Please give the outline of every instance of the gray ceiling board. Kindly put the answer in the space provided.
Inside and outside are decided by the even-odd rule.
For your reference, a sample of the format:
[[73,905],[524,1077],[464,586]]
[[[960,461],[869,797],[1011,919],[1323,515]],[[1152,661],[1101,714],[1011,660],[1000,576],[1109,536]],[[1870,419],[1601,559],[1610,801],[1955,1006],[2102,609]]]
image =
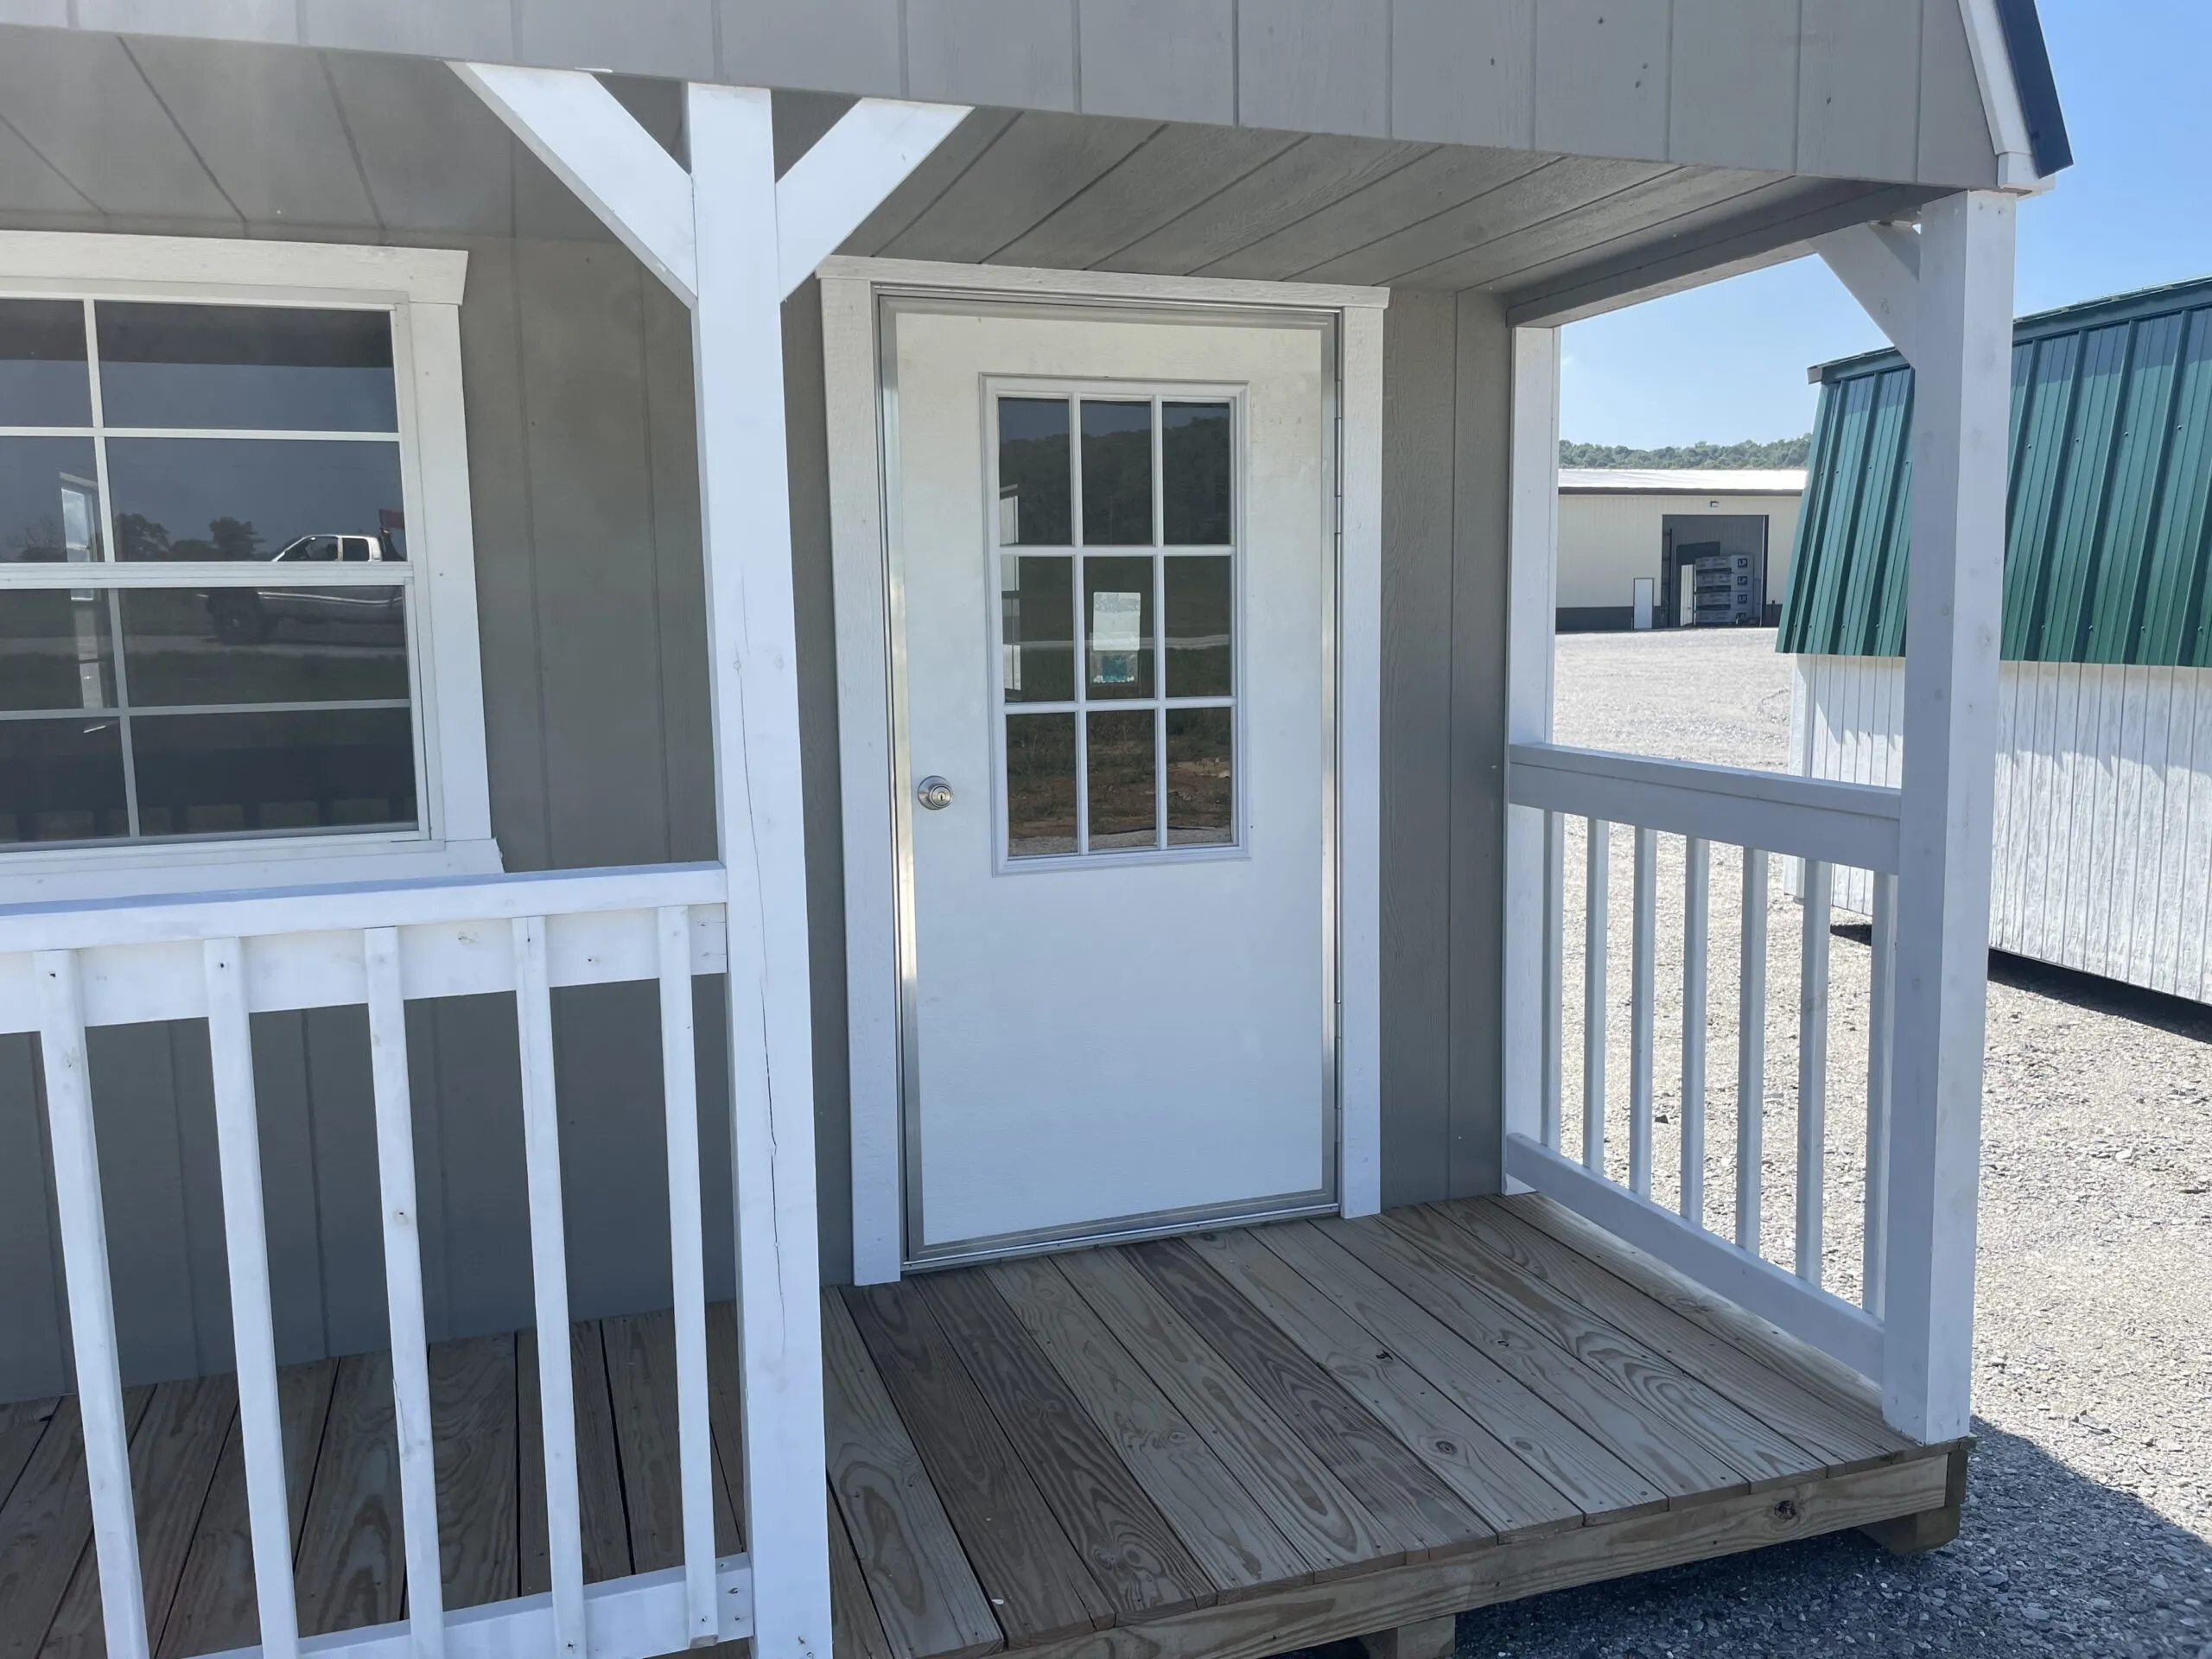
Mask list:
[[1162,128],[1113,168],[996,254],[998,263],[1061,269],[1085,269],[1129,245],[1241,178],[1298,142],[1292,135],[1174,124]]
[[517,143],[510,150],[513,175],[512,212],[515,237],[524,239],[567,242],[613,240],[612,234],[594,211],[531,153]]
[[131,50],[156,92],[225,193],[247,220],[373,226],[378,222],[319,54],[286,48],[147,39],[133,42]]
[[0,106],[11,125],[104,213],[152,218],[241,219],[189,149],[119,40],[93,34],[42,33],[19,36],[0,55]]
[[775,169],[779,179],[849,111],[859,100],[846,94],[778,91],[772,94],[772,119]]
[[1404,168],[1289,226],[1202,269],[1200,275],[1267,279],[1301,273],[1363,248],[1407,226],[1452,209],[1532,172],[1556,158],[1533,152],[1441,146]]
[[1581,271],[1567,280],[1504,289],[1500,294],[1510,326],[1549,326],[1566,323],[1801,256],[1808,239],[1848,226],[1910,215],[1942,189],[1926,186],[1882,186],[1847,181],[1798,181],[1804,205],[1779,209],[1770,204],[1751,213],[1748,221],[1718,228],[1707,237],[1678,238],[1660,251],[1638,250],[1599,270]]
[[1586,204],[1675,171],[1664,164],[1611,161],[1571,156],[1554,161],[1521,178],[1344,257],[1314,267],[1306,274],[1311,280],[1377,284],[1412,278],[1412,274],[1527,226],[1574,211]]
[[1161,274],[1183,274],[1216,262],[1408,165],[1427,151],[1428,146],[1369,139],[1308,137],[1143,238],[1097,264],[1103,269]]
[[1480,283],[1492,290],[1518,291],[1570,285],[1614,268],[1649,264],[1671,250],[1696,245],[1713,237],[1729,235],[1764,212],[1790,218],[1811,208],[1863,194],[1866,187],[1847,181],[1785,178],[1753,185],[1674,216],[1655,219],[1647,213],[1634,215],[1635,223],[1624,223],[1636,205],[1632,193],[1600,207],[1590,229],[1575,245],[1535,261],[1516,261],[1514,269]]
[[917,220],[885,246],[891,257],[964,261],[983,261],[1007,246],[1129,155],[1158,129],[1153,123],[1030,112],[1019,118]]
[[98,216],[95,207],[11,127],[0,119],[0,213]]
[[333,51],[323,59],[380,219],[391,230],[506,235],[513,230],[514,140],[480,99],[442,65],[401,58]]
[[1409,274],[1419,286],[1491,287],[1511,283],[1520,273],[1573,255],[1591,245],[1737,200],[1775,180],[1774,175],[1723,169],[1685,168],[1494,238],[1435,267]]
[[917,166],[902,184],[842,244],[839,251],[856,255],[875,255],[923,213],[986,151],[1014,121],[1014,112],[1001,109],[976,109]]

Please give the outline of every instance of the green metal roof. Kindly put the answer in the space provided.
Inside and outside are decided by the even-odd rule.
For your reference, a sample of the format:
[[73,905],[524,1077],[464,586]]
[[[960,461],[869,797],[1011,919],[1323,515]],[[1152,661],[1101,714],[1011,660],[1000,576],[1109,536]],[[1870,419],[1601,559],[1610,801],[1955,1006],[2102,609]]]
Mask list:
[[[2212,667],[2212,277],[2025,317],[2016,325],[2012,370],[2011,471],[2002,652],[2005,659]],[[1777,648],[1788,653],[1896,656],[1904,651],[1913,392],[1913,372],[1893,351],[1825,365],[1804,500]]]

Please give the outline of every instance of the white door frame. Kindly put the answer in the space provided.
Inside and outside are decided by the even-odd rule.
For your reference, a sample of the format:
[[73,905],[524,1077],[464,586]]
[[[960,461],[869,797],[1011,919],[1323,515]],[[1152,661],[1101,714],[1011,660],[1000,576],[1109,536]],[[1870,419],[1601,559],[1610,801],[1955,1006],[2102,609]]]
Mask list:
[[1335,313],[1338,321],[1336,742],[1338,1192],[1343,1214],[1370,1214],[1380,1207],[1379,887],[1380,602],[1382,289],[838,257],[820,266],[836,632],[850,1077],[854,1270],[859,1284],[895,1281],[905,1262],[901,1033],[902,937],[891,620],[877,302],[883,293],[970,296],[994,307],[1022,301],[1153,308]]

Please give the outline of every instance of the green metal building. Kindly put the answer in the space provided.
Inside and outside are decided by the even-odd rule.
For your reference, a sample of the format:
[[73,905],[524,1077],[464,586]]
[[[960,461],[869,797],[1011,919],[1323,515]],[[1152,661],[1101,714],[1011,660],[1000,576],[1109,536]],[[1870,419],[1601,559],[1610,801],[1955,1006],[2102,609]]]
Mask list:
[[[2066,308],[2020,320],[2015,335],[1992,940],[2003,949],[2200,1000],[2212,1000],[2212,277]],[[1914,372],[1891,350],[1824,365],[1808,486],[1777,645],[1796,658],[1792,761],[1802,774],[1893,785],[1899,782]],[[1840,884],[1839,903],[1866,910],[1863,877]]]

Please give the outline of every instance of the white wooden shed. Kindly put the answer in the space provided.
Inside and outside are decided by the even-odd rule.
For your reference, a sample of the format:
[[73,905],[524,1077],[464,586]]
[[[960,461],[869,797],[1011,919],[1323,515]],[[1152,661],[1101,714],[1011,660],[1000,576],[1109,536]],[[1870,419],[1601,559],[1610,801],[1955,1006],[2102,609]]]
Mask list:
[[[1966,1471],[2005,399],[2015,201],[2070,160],[2031,5],[1987,1],[817,0],[0,1],[0,1637],[22,1656],[626,1659],[743,1641],[755,1659],[1250,1659],[1349,1636],[1422,1659],[1466,1608],[1825,1531],[1926,1548],[1955,1529]],[[1922,377],[1907,770],[1897,789],[1757,778],[1552,746],[1559,327],[1605,308],[1817,250],[1910,345]],[[1739,1147],[1735,1222],[1650,1198],[1652,846],[1686,836],[1698,918],[1715,842],[1756,895],[1772,854],[1872,868],[1897,887],[1895,1029],[1872,1053],[1866,1294],[1821,1286],[1821,1095],[1800,1090],[1796,1262],[1758,1252],[1764,1162]],[[1560,1150],[1560,849],[1569,815],[1637,827],[1638,1064],[1585,1090],[1583,1157]]]

